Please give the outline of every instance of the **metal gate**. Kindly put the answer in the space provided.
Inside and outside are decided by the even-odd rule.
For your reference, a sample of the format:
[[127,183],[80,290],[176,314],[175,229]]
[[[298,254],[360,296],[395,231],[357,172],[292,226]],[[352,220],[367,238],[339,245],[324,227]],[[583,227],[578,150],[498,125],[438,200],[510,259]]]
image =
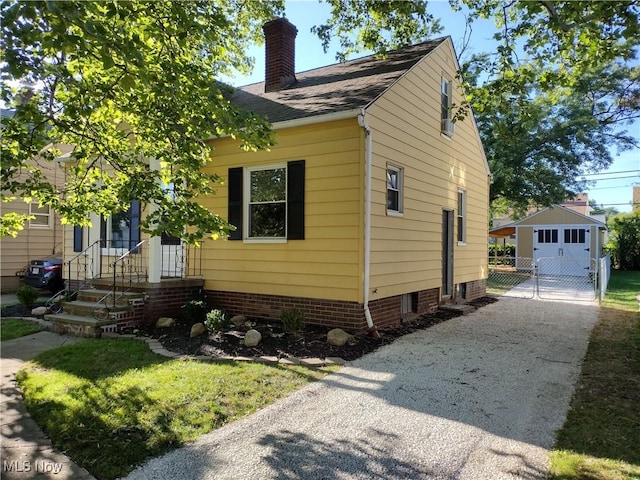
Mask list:
[[519,298],[536,298],[554,300],[594,301],[598,296],[599,287],[598,262],[594,259],[580,260],[580,265],[590,265],[586,268],[582,267],[578,269],[574,258],[563,256],[558,257],[546,257],[535,260],[531,258],[515,257],[489,258],[489,272],[487,282],[487,293]]
[[559,257],[547,257],[538,259],[536,263],[536,294],[543,299],[549,299],[587,301],[594,301],[597,297],[598,276],[597,262],[594,258],[580,259],[580,268],[577,268],[576,259],[570,257],[563,256]]

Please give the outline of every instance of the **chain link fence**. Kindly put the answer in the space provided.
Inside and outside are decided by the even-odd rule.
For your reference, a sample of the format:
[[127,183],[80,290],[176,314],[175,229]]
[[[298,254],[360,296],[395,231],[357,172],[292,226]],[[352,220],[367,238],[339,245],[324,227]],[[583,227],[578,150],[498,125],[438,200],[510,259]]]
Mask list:
[[608,277],[608,270],[606,260],[598,262],[594,259],[573,259],[569,257],[555,257],[541,258],[536,261],[532,258],[520,257],[494,257],[489,259],[489,272],[487,282],[487,293],[519,298],[534,298],[564,300],[592,301],[605,295]]
[[534,261],[532,258],[520,257],[493,257],[489,259],[489,272],[487,282],[487,293],[498,295],[503,295],[507,294],[521,298],[533,298],[535,295],[535,282],[532,281],[534,277],[535,269]]
[[537,293],[540,298],[545,299],[592,301],[597,298],[597,278],[598,266],[595,259],[577,259],[569,257],[548,257],[539,259],[536,263],[537,277]]

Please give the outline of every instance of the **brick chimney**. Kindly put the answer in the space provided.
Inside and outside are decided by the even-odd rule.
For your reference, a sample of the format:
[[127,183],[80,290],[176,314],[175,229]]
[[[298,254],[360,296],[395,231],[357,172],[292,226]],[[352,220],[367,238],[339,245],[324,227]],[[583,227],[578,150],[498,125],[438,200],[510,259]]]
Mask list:
[[634,185],[633,188],[633,197],[632,212],[640,212],[640,185]]
[[285,18],[276,18],[263,26],[263,30],[265,38],[265,92],[276,91],[292,85],[296,81],[295,74],[295,38],[297,34],[297,28]]

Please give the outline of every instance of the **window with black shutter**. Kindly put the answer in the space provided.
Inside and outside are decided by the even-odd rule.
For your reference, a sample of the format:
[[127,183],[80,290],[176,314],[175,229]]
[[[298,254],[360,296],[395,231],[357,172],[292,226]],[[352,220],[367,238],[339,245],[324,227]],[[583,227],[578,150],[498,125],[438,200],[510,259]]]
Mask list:
[[229,168],[228,195],[228,207],[229,223],[236,228],[229,236],[229,240],[300,240],[305,238],[305,160],[297,160],[285,164],[243,168]]

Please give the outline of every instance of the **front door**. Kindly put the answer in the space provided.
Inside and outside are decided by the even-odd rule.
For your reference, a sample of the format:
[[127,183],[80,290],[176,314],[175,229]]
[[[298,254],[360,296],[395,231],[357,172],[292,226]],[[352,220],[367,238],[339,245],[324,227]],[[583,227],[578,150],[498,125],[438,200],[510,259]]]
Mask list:
[[454,238],[453,234],[454,230],[454,212],[451,210],[443,210],[442,227],[442,296],[451,296],[453,292],[453,256],[454,246],[453,244]]

